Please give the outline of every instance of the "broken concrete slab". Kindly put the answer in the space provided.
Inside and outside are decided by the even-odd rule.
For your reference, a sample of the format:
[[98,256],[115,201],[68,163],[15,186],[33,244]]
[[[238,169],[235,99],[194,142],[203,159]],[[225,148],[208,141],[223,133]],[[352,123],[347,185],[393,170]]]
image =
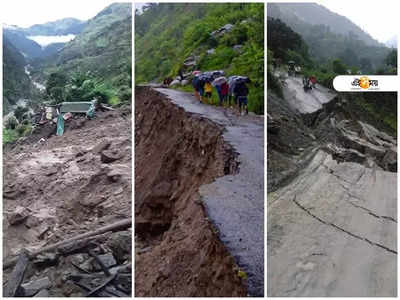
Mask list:
[[[96,257],[103,263],[106,268],[110,268],[116,265],[117,263],[112,253],[105,253],[107,254],[99,255]],[[97,271],[101,271],[102,269],[102,267],[98,264],[96,260],[92,260],[92,265],[94,270]]]
[[46,289],[44,289],[40,291],[33,297],[49,297],[50,295],[49,296],[49,291]]
[[384,133],[379,131],[372,126],[358,121],[357,122],[346,120],[342,120],[335,125],[338,136],[338,139],[342,145],[346,148],[352,149],[372,158],[375,162],[378,165],[384,169],[389,171],[393,170],[397,170],[397,144],[396,140]]
[[25,297],[31,297],[38,293],[40,290],[45,289],[52,287],[52,283],[48,277],[45,277],[38,279],[21,285],[22,290]]

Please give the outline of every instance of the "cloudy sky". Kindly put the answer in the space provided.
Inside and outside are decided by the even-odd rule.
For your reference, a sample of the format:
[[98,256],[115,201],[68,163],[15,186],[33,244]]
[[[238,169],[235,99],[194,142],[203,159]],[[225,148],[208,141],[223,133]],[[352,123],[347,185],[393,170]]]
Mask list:
[[0,14],[1,22],[10,25],[16,25],[20,27],[28,27],[36,24],[40,24],[68,17],[71,17],[83,20],[89,19],[93,17],[108,5],[115,2],[129,2],[124,0],[42,0],[1,0]]
[[360,27],[374,38],[381,42],[385,42],[387,41],[397,34],[399,27],[398,28],[399,10],[399,2],[390,0],[380,1],[372,1],[356,0],[342,1],[323,0],[314,2],[321,4],[330,10],[347,17],[354,23]]

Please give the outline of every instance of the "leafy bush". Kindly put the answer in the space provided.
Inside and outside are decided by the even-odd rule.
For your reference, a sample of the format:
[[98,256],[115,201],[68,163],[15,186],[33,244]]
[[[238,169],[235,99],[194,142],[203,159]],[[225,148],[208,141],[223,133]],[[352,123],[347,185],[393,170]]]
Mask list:
[[19,124],[16,128],[15,130],[20,138],[27,135],[31,133],[32,129],[32,126],[29,124],[23,125],[25,124]]
[[15,130],[3,128],[3,144],[11,143],[12,142],[18,139],[18,135],[16,131]]
[[28,108],[26,107],[21,106],[17,106],[17,107],[14,112],[14,115],[19,122],[21,122],[23,119],[25,113],[28,112]]
[[6,129],[13,130],[17,127],[19,123],[16,117],[15,116],[11,116],[6,120],[5,127]]

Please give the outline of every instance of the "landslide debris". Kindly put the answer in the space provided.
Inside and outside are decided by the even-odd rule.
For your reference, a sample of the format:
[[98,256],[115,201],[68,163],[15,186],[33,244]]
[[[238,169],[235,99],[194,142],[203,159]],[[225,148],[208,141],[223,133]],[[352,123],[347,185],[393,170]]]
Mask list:
[[198,190],[200,186],[237,169],[232,148],[222,138],[223,128],[201,116],[189,113],[175,105],[164,96],[148,87],[137,87],[135,101],[135,256],[135,286],[136,296],[247,296],[242,273],[237,267],[233,259],[219,239],[216,231],[208,219]]
[[[35,296],[48,296],[81,297],[88,294],[100,296],[129,296],[131,292],[131,264],[132,254],[130,222],[97,235],[61,245],[44,252],[40,250],[82,234],[94,232],[100,228],[131,218],[131,119],[128,111],[123,110],[96,113],[95,119],[89,121],[74,120],[69,123],[63,136],[55,136],[55,129],[50,123],[39,128],[29,137],[5,148],[3,161],[4,173],[3,203],[4,207],[3,230],[3,260],[5,267],[3,281],[3,289],[13,284],[14,263],[9,264],[20,257],[21,249],[27,249],[29,257],[20,291],[16,295]],[[103,161],[102,156],[105,151],[111,151],[105,155],[114,159]],[[106,284],[110,277],[106,270],[115,278]],[[76,127],[75,123],[82,124]],[[94,292],[95,287],[100,289]]]

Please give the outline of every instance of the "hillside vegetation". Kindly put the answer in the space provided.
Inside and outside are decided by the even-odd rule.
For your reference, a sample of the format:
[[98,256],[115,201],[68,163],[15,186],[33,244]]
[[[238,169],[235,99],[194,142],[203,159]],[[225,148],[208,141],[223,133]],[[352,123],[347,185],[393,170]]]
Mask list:
[[[361,70],[351,64],[347,64],[348,60],[345,60],[337,54],[327,52],[327,57],[320,62],[316,57],[312,55],[312,49],[319,46],[317,39],[314,40],[315,45],[310,45],[299,31],[299,27],[291,27],[280,19],[273,18],[268,15],[267,23],[268,29],[267,35],[268,43],[268,68],[267,72],[268,82],[268,90],[283,98],[282,87],[281,81],[274,74],[274,68],[287,68],[287,63],[292,60],[298,65],[302,67],[302,75],[309,76],[314,75],[319,83],[329,88],[333,89],[333,78],[338,75],[348,74],[350,69],[350,74],[356,74]],[[340,93],[338,96],[347,99],[354,115],[350,118],[360,119],[372,124],[377,128],[388,133],[393,136],[397,136],[397,97],[396,93],[375,92],[373,93]],[[364,72],[370,72],[370,74],[397,74],[397,49],[391,49],[383,47],[375,47],[382,60],[378,68],[374,69],[371,63]],[[320,40],[321,45],[326,41],[335,51],[337,43],[345,38],[337,33],[336,38],[328,41]],[[296,5],[288,4],[289,8],[298,7],[303,8],[297,14],[304,10],[306,5]],[[351,53],[354,43],[349,42],[342,44],[348,46]],[[279,4],[280,8],[286,7],[286,4]],[[350,58],[356,60],[355,56],[348,54]],[[362,41],[357,41],[361,44],[365,43]],[[309,26],[318,26],[316,25],[306,25]]]
[[111,104],[117,104],[123,101],[128,102],[131,98],[131,62],[132,34],[131,25],[132,21],[131,4],[127,3],[115,3],[106,8],[92,19],[88,21],[83,31],[73,40],[65,45],[58,53],[43,61],[38,61],[35,67],[37,72],[33,73],[46,82],[46,96],[48,101],[59,103],[63,101],[88,101],[96,97],[102,102],[107,102]]
[[29,98],[31,94],[31,83],[29,78],[24,69],[26,63],[25,59],[21,53],[9,42],[9,40],[3,37],[3,107],[3,115],[8,113],[11,105],[15,105],[20,98]]
[[[250,77],[249,109],[258,113],[263,113],[264,105],[264,5],[260,3],[243,3],[193,4],[162,3],[148,5],[143,13],[136,11],[135,20],[135,83],[152,82],[160,82],[166,77],[173,77],[178,75],[179,70],[186,72],[196,69],[203,71],[214,70],[224,70],[226,75],[242,75]],[[220,35],[211,33],[228,24],[233,25],[232,29]],[[195,59],[195,64],[190,68],[184,67],[184,61],[189,58]]]
[[[381,44],[375,40],[347,18],[332,12],[320,5],[309,3],[269,3],[268,10],[269,24],[277,20],[283,22],[302,37],[309,47],[309,54],[316,63],[323,66],[323,68],[328,69],[334,59],[338,59],[346,65],[346,70],[361,71],[364,73],[389,73],[394,74],[396,71],[397,64],[389,68],[386,59],[393,50]],[[294,55],[290,58],[298,63],[303,63],[300,58]]]
[[[48,23],[35,25],[26,29],[8,25],[4,30],[3,54],[3,75],[3,115],[13,112],[14,117],[10,116],[4,124],[3,135],[3,142],[10,142],[29,133],[32,127],[31,112],[43,103],[55,104],[67,101],[90,101],[96,98],[100,102],[112,105],[131,104],[131,86],[132,8],[130,3],[116,3],[107,7],[91,20],[84,22],[70,18]],[[40,47],[37,43],[27,38],[27,34],[41,34],[45,35],[77,33],[77,37],[68,43],[54,43],[44,48]],[[46,86],[44,90],[35,89],[39,84]],[[29,71],[29,76],[25,71]]]

